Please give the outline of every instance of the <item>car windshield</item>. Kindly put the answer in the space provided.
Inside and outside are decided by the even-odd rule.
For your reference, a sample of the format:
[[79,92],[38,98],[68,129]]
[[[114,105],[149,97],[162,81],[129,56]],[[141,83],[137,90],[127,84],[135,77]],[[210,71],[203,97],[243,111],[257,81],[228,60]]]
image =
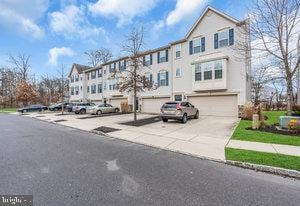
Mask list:
[[163,107],[164,108],[176,108],[176,107],[178,103],[176,102],[168,102],[164,104]]

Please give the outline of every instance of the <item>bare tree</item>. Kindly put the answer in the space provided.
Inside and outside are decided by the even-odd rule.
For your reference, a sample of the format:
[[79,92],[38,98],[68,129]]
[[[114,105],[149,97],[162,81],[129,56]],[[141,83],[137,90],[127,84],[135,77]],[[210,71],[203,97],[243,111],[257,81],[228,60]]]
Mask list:
[[143,68],[143,60],[141,55],[144,43],[144,33],[143,26],[134,28],[126,39],[122,46],[125,53],[126,52],[128,56],[127,62],[124,70],[114,72],[114,76],[119,75],[120,82],[119,83],[119,92],[127,92],[133,95],[133,101],[134,121],[137,120],[136,101],[138,93],[148,90],[152,89],[152,82],[145,76]]
[[271,70],[274,69],[266,65],[261,65],[254,70],[251,76],[252,94],[252,101],[255,107],[256,106],[260,103],[261,94],[263,89],[266,85],[272,81],[279,79],[281,79],[281,77],[279,77],[272,72]]
[[58,72],[59,76],[59,92],[61,100],[62,108],[61,113],[62,111],[62,116],[64,113],[64,102],[65,104],[64,100],[66,92],[67,91],[68,91],[67,85],[68,85],[67,73],[66,72],[63,64],[62,63],[61,68]]
[[286,85],[287,103],[287,114],[291,116],[293,103],[293,78],[299,65],[299,62],[297,58],[297,51],[296,44],[299,32],[297,27],[300,23],[300,0],[256,0],[252,12],[249,13],[250,26],[249,28],[251,36],[251,48],[248,44],[243,47],[245,49],[251,49],[251,53],[258,52],[265,54],[272,66],[276,67],[285,80]]
[[95,67],[101,64],[103,64],[109,61],[110,61],[113,56],[110,50],[106,48],[100,48],[102,49],[94,50],[90,50],[83,53],[86,54],[88,58],[88,64],[93,67]]
[[9,57],[9,61],[13,66],[14,68],[17,72],[19,77],[19,81],[28,81],[29,79],[30,61],[30,56],[25,54],[20,54],[16,56],[10,55]]

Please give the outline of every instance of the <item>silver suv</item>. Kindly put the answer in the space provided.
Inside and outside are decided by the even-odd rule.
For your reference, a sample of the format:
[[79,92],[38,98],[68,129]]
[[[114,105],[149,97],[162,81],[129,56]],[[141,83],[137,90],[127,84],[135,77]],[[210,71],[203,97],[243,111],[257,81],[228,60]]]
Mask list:
[[166,102],[166,103],[162,105],[161,110],[161,115],[160,115],[163,121],[164,122],[168,122],[168,119],[174,119],[181,120],[182,123],[186,123],[189,117],[190,118],[199,119],[199,110],[192,105],[191,103],[187,102],[179,102],[173,101],[171,102]]

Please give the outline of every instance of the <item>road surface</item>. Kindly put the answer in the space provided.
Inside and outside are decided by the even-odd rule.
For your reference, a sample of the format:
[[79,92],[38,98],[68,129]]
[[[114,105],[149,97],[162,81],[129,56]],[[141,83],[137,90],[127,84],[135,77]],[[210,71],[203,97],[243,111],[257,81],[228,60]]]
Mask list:
[[76,205],[80,206],[87,205],[135,205],[139,206],[146,205],[238,205],[299,205],[300,199],[300,181],[273,175],[240,168],[176,153],[162,150],[102,136],[33,119],[28,117],[15,115],[0,115],[0,194],[22,194],[33,195],[34,205]]

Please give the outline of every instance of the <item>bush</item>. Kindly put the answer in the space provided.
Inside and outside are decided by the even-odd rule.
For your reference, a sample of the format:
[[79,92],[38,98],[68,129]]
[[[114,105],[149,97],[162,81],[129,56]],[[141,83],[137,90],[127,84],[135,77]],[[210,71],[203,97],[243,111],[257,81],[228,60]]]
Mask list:
[[300,105],[294,105],[293,108],[293,114],[296,116],[300,116]]
[[253,104],[249,102],[243,105],[242,115],[242,118],[248,120],[252,120],[252,119],[254,112]]
[[121,112],[124,113],[129,113],[130,112],[130,108],[128,104],[128,101],[126,100],[122,101],[121,102]]

